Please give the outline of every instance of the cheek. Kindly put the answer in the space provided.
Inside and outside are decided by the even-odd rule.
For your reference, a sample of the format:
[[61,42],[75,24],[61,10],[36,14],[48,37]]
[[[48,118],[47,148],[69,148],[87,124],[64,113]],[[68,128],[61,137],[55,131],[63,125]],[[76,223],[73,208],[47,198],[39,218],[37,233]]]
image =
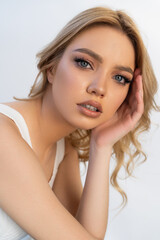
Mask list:
[[54,78],[52,86],[52,96],[53,100],[60,111],[63,112],[68,111],[66,112],[70,113],[70,110],[73,105],[74,102],[79,102],[78,99],[79,95],[81,96],[83,88],[81,82],[82,84],[81,78],[70,65],[64,62],[62,62],[57,68]]
[[114,107],[113,107],[116,112],[118,109],[124,101],[125,99],[125,97],[121,97],[121,95],[118,99],[118,96],[116,100],[114,103]]
[[109,98],[107,102],[108,102],[107,105],[108,105],[106,109],[111,110],[106,112],[108,112],[110,116],[108,117],[112,117],[114,114],[118,109],[119,108],[126,98],[128,92],[128,88],[126,89],[123,90],[123,88],[121,91],[117,91],[115,92],[114,90],[114,94],[109,96]]
[[55,77],[56,81],[56,87],[63,93],[71,92],[72,90],[72,94],[76,89],[80,89],[81,84],[82,85],[81,77],[71,65],[72,64],[67,64],[67,62],[62,61],[59,65],[57,69]]

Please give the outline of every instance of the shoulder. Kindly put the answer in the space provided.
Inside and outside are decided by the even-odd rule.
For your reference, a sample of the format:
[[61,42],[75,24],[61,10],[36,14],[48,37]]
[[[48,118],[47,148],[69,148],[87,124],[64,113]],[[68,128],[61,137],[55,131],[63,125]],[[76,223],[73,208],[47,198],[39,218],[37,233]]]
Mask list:
[[27,143],[23,138],[17,126],[14,121],[5,115],[0,113],[0,162],[2,163],[3,160],[7,159],[7,161],[11,161],[8,159],[12,159],[16,158],[18,162],[19,157],[20,159],[20,154],[32,157],[33,154],[35,159],[35,155],[33,151]]
[[[8,130],[11,134],[11,132],[16,134],[17,133],[21,138],[21,136],[20,132],[14,120],[11,120],[13,119],[7,116],[9,114],[5,114],[1,113],[4,111],[0,112],[0,129],[7,134]],[[6,103],[2,103],[2,108],[3,106],[3,105],[7,107],[10,107],[9,110],[7,109],[7,113],[9,111],[9,113],[14,110],[21,113],[21,112],[19,108],[21,103],[17,102],[4,102]],[[11,116],[14,116],[14,114],[11,114]]]
[[21,137],[21,135],[18,128],[13,120],[11,119],[7,116],[1,113],[0,114],[0,126],[1,138],[3,135],[3,137],[7,136],[5,137],[9,137],[10,134],[14,134],[20,137]]

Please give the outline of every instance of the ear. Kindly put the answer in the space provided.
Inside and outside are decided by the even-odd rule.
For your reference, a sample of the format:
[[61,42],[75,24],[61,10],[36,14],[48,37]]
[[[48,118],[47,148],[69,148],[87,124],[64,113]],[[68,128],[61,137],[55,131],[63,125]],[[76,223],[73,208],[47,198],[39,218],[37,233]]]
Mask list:
[[48,82],[52,84],[53,82],[54,77],[55,73],[55,71],[53,67],[48,69],[47,70],[47,76]]

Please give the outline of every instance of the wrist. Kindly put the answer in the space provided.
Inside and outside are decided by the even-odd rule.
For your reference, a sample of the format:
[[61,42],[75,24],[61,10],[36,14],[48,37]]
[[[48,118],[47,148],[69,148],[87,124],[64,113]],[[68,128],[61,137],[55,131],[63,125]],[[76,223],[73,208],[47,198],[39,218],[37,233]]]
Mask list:
[[93,140],[95,139],[91,139],[90,146],[90,156],[93,158],[97,157],[102,159],[103,158],[110,158],[112,153],[113,147],[112,145],[108,144],[104,145],[98,144]]
[[112,144],[106,144],[95,141],[95,139],[91,138],[90,145],[90,149],[94,149],[94,151],[102,152],[106,152],[104,151],[108,152],[112,152],[113,146]]

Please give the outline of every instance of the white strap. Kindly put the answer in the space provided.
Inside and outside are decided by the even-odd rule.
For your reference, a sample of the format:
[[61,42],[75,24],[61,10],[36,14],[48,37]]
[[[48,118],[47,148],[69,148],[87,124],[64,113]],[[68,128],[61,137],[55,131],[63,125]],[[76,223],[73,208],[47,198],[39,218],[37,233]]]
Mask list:
[[32,145],[28,129],[27,125],[24,119],[20,113],[16,110],[9,106],[8,105],[0,104],[0,113],[1,113],[8,116],[10,118],[14,121],[18,128],[21,134],[24,139],[29,145],[32,149]]
[[65,139],[63,138],[61,139],[57,142],[57,149],[58,155],[57,153],[57,158],[56,161],[57,159],[56,163],[57,169],[59,165],[60,164],[64,157],[65,151]]
[[[6,115],[14,121],[18,128],[21,134],[24,139],[30,146],[32,149],[32,145],[28,129],[27,125],[24,119],[20,113],[16,110],[9,106],[8,105],[0,104],[0,113]],[[58,141],[57,140],[57,145],[55,161],[54,165],[53,174],[49,182],[49,184],[52,188],[54,180],[56,176],[56,175],[59,165],[63,159],[64,158],[65,150],[65,142],[64,138],[63,138]]]
[[52,188],[54,180],[55,180],[56,174],[58,170],[59,165],[62,161],[64,157],[65,151],[65,139],[63,138],[61,139],[58,141],[57,140],[57,145],[56,154],[55,161],[54,165],[53,174],[49,182],[49,184],[51,187]]

